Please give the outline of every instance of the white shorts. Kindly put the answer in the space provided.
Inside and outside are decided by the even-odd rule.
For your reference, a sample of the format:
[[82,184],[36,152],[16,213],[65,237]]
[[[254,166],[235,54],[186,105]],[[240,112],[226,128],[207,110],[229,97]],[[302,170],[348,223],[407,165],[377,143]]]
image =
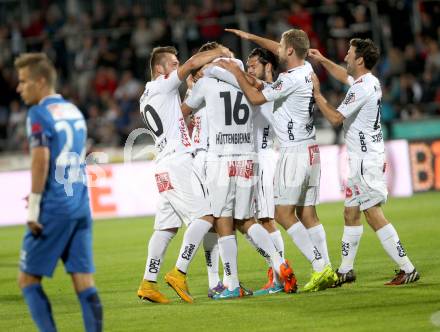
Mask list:
[[206,162],[206,182],[208,189],[211,206],[214,217],[232,217],[240,220],[249,218],[253,216],[253,210],[254,192],[257,170],[255,160],[255,155],[242,155],[237,157],[223,156],[225,157],[208,158]]
[[158,190],[160,194],[155,219],[154,230],[162,230],[172,228],[180,228],[184,222],[187,226],[194,218],[205,215],[210,214],[209,201],[200,198],[201,195],[198,189],[197,180],[193,174],[193,158],[191,154],[186,153],[179,155],[173,156],[162,161],[157,164],[155,174]]
[[273,219],[274,217],[275,204],[274,199],[274,176],[277,163],[277,155],[274,150],[271,149],[258,152],[258,176],[256,194],[256,203],[255,210],[257,219],[268,218]]
[[360,210],[363,211],[380,203],[381,204],[385,203],[387,199],[388,193],[385,176],[385,172],[386,164],[384,154],[375,159],[367,159],[349,158],[349,162],[350,174],[347,183],[346,190],[345,207],[354,207],[359,206]]
[[314,144],[304,144],[296,146],[280,149],[280,155],[277,164],[274,181],[274,196],[276,205],[314,206],[319,204],[320,174],[321,169],[320,162],[320,154],[318,145]]

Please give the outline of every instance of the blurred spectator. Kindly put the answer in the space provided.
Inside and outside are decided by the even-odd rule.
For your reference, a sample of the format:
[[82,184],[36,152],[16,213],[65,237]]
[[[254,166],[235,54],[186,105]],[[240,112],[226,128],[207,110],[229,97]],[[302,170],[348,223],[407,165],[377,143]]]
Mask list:
[[[383,87],[382,122],[389,128],[395,119],[412,119],[440,114],[440,27],[438,21],[440,1],[383,1],[301,0],[297,1],[275,0],[268,1],[248,0],[204,0],[122,1],[84,0],[62,1],[46,0],[42,2],[22,1],[11,1],[7,11],[0,11],[0,149],[16,149],[25,125],[19,125],[25,114],[15,90],[18,81],[13,66],[14,57],[24,51],[43,51],[54,61],[59,71],[60,91],[80,105],[87,118],[91,140],[98,145],[122,145],[130,130],[143,125],[138,114],[138,98],[148,77],[148,58],[152,48],[157,46],[172,45],[179,49],[181,60],[185,60],[207,41],[219,41],[230,47],[239,57],[245,57],[252,44],[244,42],[235,36],[224,32],[225,27],[243,29],[279,41],[283,32],[297,26],[307,32],[312,47],[317,48],[336,62],[343,64],[349,40],[354,37],[371,38],[374,26],[382,54],[377,70]],[[347,88],[330,78],[321,67],[315,67],[316,71],[322,82],[322,89],[336,105],[342,98]],[[315,116],[318,126],[327,126],[318,112]],[[369,11],[377,7],[378,19]],[[336,131],[336,143],[340,135]]]

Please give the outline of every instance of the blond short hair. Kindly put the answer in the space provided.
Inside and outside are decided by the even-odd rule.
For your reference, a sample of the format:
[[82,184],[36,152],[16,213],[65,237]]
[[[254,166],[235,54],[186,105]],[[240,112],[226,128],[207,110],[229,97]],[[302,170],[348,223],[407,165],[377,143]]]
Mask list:
[[34,80],[41,78],[43,78],[46,80],[48,87],[55,88],[57,78],[57,74],[54,66],[52,62],[45,53],[38,53],[24,53],[18,56],[14,62],[14,65],[17,70],[24,68],[29,68],[30,78]]
[[294,49],[297,56],[302,59],[305,59],[308,53],[310,47],[310,43],[309,39],[307,35],[303,30],[297,29],[291,29],[286,31],[282,34],[282,38],[283,38],[287,47],[291,47]]

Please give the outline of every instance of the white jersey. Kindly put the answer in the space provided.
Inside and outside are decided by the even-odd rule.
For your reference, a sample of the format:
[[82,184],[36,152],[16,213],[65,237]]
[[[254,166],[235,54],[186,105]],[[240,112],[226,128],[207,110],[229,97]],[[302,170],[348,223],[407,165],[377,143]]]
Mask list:
[[204,101],[206,105],[206,113],[209,130],[209,143],[208,152],[218,155],[228,155],[250,153],[254,152],[252,128],[252,109],[242,91],[232,85],[216,79],[207,77],[202,77],[195,85],[190,96],[184,101],[190,108],[197,109]]
[[273,148],[274,139],[273,118],[273,110],[274,102],[268,102],[258,106],[254,106],[253,120],[254,134],[254,138],[255,148],[256,152],[260,152],[269,150]]
[[206,107],[203,106],[197,110],[194,114],[192,120],[193,131],[192,132],[192,137],[193,147],[197,150],[207,150],[208,148],[209,131],[208,122],[206,111]]
[[357,156],[361,158],[375,157],[379,154],[384,154],[384,144],[380,121],[381,100],[382,94],[379,80],[370,72],[354,80],[350,77],[348,82],[352,84],[346,95],[345,99],[337,109],[345,118],[343,125],[348,152],[353,156]]
[[154,140],[155,145],[159,152],[156,158],[156,162],[174,153],[179,153],[192,152],[193,150],[188,130],[180,107],[181,102],[178,89],[181,83],[176,70],[166,76],[162,75],[156,79],[147,83],[143,94],[140,99],[140,110],[141,116]]
[[311,78],[313,71],[312,66],[306,61],[304,65],[293,68],[286,72],[279,75],[277,81],[262,90],[262,92],[267,101],[274,101],[274,129],[280,143],[280,147],[286,147],[295,146],[299,144],[308,144],[313,142],[315,138],[315,128],[313,122],[313,110],[314,106],[313,89]]

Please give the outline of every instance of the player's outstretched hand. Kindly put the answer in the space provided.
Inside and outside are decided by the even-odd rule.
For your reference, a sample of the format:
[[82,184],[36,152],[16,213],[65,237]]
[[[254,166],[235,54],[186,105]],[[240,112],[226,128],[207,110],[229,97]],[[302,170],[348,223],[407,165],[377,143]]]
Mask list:
[[222,52],[223,57],[229,58],[233,58],[233,54],[227,47],[221,46],[220,47],[220,48]]
[[222,60],[220,60],[213,63],[214,64],[227,70],[231,72],[232,72],[235,70],[241,70],[238,64],[234,61]]
[[311,80],[312,78],[313,87],[313,91],[314,95],[316,95],[320,94],[320,83],[318,78],[316,74],[314,73],[312,73]]
[[240,37],[240,38],[247,39],[247,40],[250,39],[252,34],[249,33],[241,30],[235,29],[225,29],[225,31],[230,32]]
[[27,225],[34,236],[38,236],[42,233],[43,229],[43,225],[35,221],[29,221],[28,220]]
[[318,49],[309,49],[308,56],[313,60],[318,61],[316,62],[321,62],[325,59],[324,57]]

